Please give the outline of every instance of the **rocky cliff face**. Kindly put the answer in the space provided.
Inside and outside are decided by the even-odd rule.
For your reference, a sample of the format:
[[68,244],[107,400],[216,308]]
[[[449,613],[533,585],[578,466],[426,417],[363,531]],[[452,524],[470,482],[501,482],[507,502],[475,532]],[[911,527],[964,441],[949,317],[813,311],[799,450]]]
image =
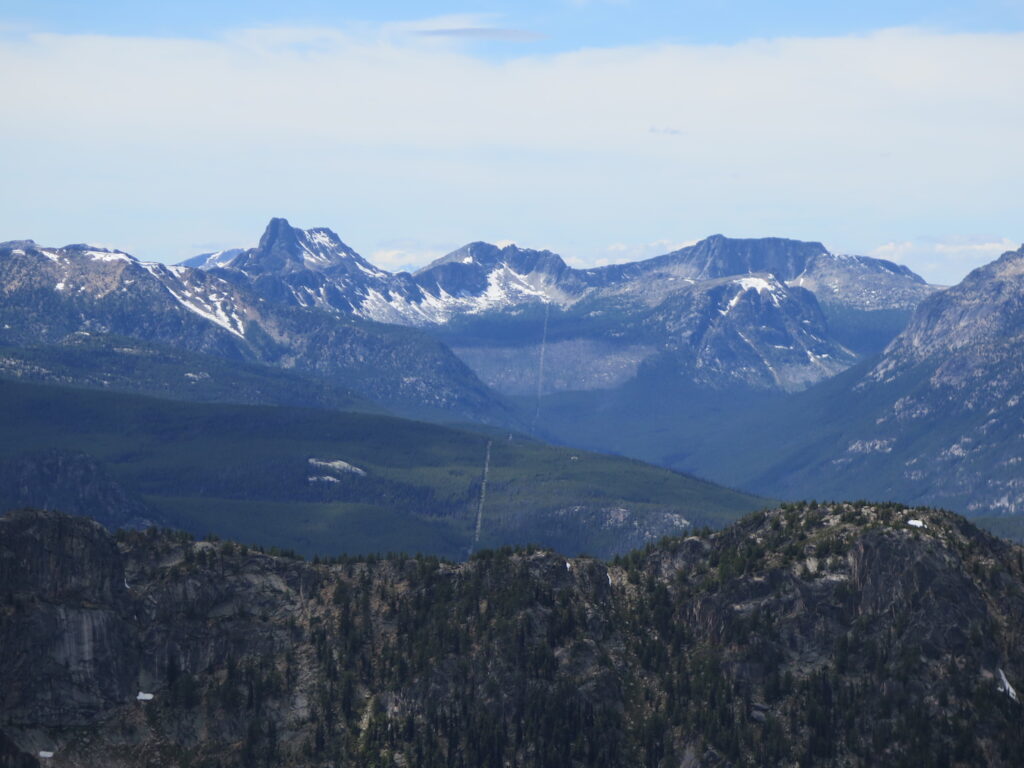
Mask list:
[[912,487],[930,485],[933,496],[944,497],[971,514],[1024,512],[1024,489],[1019,481],[1017,467],[1024,458],[1024,442],[1018,428],[1022,411],[1021,394],[1024,388],[1024,248],[972,272],[963,282],[922,302],[906,330],[887,348],[881,360],[856,387],[866,396],[885,397],[872,429],[864,425],[862,440],[877,440],[904,465],[904,481]]
[[886,350],[884,358],[870,373],[872,381],[887,381],[918,365],[932,363],[934,370],[930,378],[931,387],[949,387],[962,390],[972,389],[998,399],[1009,395],[1014,383],[1004,375],[993,378],[993,369],[1016,370],[1020,366],[1014,362],[1019,353],[1021,336],[1024,332],[1024,248],[1003,254],[998,260],[973,271],[958,285],[936,294],[921,304],[907,328]]
[[1023,746],[1017,686],[1024,677],[1024,566],[1021,549],[981,533],[958,517],[932,510],[862,504],[794,507],[754,515],[721,533],[667,541],[612,564],[531,550],[484,553],[459,566],[428,559],[363,559],[311,565],[218,542],[195,542],[170,533],[127,533],[116,543],[94,523],[50,513],[12,513],[0,522],[0,583],[3,587],[0,711],[9,753],[54,751],[63,765],[550,765],[663,766],[788,765],[1014,765]]

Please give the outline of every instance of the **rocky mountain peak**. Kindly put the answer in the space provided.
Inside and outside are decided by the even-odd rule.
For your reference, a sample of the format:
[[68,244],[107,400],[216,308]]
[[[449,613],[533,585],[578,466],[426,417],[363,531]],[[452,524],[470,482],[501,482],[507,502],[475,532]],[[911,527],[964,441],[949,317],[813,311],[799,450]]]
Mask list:
[[282,275],[305,271],[326,272],[335,271],[348,272],[356,270],[377,276],[387,275],[372,266],[341,240],[337,234],[328,228],[315,228],[304,230],[292,226],[285,218],[271,218],[256,248],[242,252],[225,265],[253,275],[269,274]]
[[658,260],[687,267],[690,277],[697,279],[709,279],[751,273],[770,272],[782,280],[792,279],[804,271],[814,258],[829,253],[820,242],[807,242],[774,237],[750,239],[733,239],[717,233],[697,243],[662,256]]
[[0,242],[0,250],[10,250],[32,248],[36,247],[36,242],[31,239],[25,239],[23,240],[15,240]]
[[543,272],[553,274],[559,274],[568,268],[563,259],[552,251],[522,248],[513,243],[493,244],[476,240],[446,255],[417,271],[416,276],[429,275],[444,265],[454,264],[463,265],[467,268],[489,270],[499,266],[508,266],[521,275],[535,272]]
[[484,242],[473,242],[435,261],[415,273],[413,278],[423,291],[433,294],[474,300],[463,310],[473,312],[497,310],[504,311],[511,307],[538,302],[562,304],[569,304],[582,288],[579,278],[560,256],[547,250],[524,249],[514,244],[492,244]]
[[872,379],[883,380],[891,377],[895,372],[917,364],[928,358],[942,358],[941,370],[950,375],[956,370],[955,380],[964,381],[970,370],[980,371],[992,363],[1015,355],[1024,317],[1024,247],[1008,252],[992,263],[975,269],[958,285],[935,293],[921,303],[907,327],[887,348],[883,359],[869,375]]
[[650,313],[647,321],[650,326],[668,330],[673,364],[684,378],[709,387],[733,386],[798,391],[819,380],[833,376],[854,362],[853,354],[828,336],[826,319],[812,293],[799,287],[787,286],[771,273],[763,272],[699,282],[669,297]]
[[995,261],[974,270],[964,279],[963,284],[989,280],[1020,281],[1024,278],[1024,244],[1018,250],[1005,252]]
[[291,226],[287,219],[274,216],[269,222],[259,242],[259,247],[263,250],[271,250],[280,245],[289,250],[297,246],[299,242],[301,231]]

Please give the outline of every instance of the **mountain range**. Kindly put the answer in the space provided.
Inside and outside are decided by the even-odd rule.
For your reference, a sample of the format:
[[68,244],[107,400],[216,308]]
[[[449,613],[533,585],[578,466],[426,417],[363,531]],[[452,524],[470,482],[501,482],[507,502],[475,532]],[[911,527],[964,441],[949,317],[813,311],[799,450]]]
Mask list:
[[[614,387],[635,376],[641,368],[664,369],[666,361],[680,379],[718,388],[735,384],[764,389],[798,390],[847,368],[864,352],[890,340],[915,304],[934,289],[908,269],[877,258],[832,255],[820,244],[779,239],[735,240],[716,235],[691,246],[643,262],[576,270],[555,253],[477,242],[465,246],[413,273],[390,274],[373,266],[326,228],[301,230],[275,218],[256,248],[221,252],[183,262],[226,278],[246,276],[264,299],[384,322],[432,329],[491,386],[508,394]],[[545,367],[539,369],[543,344]]]
[[1024,356],[1021,352],[1021,335],[1024,331],[1024,247],[970,273],[960,284],[926,298],[919,306],[911,322],[880,356],[816,389],[799,394],[786,406],[749,415],[745,434],[805,434],[799,446],[787,437],[776,437],[773,455],[745,466],[723,450],[716,460],[734,465],[738,484],[787,497],[815,488],[818,495],[841,497],[853,494],[943,505],[973,515],[1024,513],[1024,489],[1018,468],[1024,460],[1024,404]]
[[[1022,533],[1024,247],[942,290],[890,261],[832,254],[815,242],[714,237],[648,261],[577,271],[551,252],[474,242],[412,274],[380,271],[326,229],[301,230],[274,218],[256,247],[205,254],[177,267],[146,263],[118,250],[12,241],[0,247],[0,507],[62,509],[93,519],[25,508],[0,518],[0,765],[262,765],[680,765],[693,768],[757,765],[1013,766],[1024,745],[1020,728],[1024,552],[936,505],[957,509],[1004,531]],[[799,497],[892,499],[896,502],[773,502]]]
[[143,263],[122,252],[79,245],[48,249],[26,240],[0,244],[0,372],[26,380],[129,390],[171,398],[386,412],[447,422],[489,424],[581,447],[633,456],[772,498],[871,497],[943,505],[974,516],[1018,513],[1024,502],[1015,467],[1022,460],[1017,427],[1023,376],[1017,341],[1023,291],[1020,250],[974,272],[960,285],[940,290],[904,267],[880,259],[832,254],[819,243],[771,238],[740,240],[716,236],[644,262],[575,270],[553,252],[473,242],[413,273],[392,274],[369,263],[327,228],[303,230],[274,218],[256,247],[206,254],[176,267]]
[[[523,423],[501,396],[615,388],[635,378],[658,376],[705,387],[797,391],[839,373],[896,333],[892,325],[933,289],[906,268],[874,258],[834,256],[819,244],[777,239],[733,240],[719,236],[644,262],[583,270],[571,268],[556,253],[472,243],[414,273],[391,274],[370,264],[327,228],[299,230],[283,219],[271,220],[257,247],[202,255],[175,267],[142,262],[123,252],[80,245],[46,249],[29,240],[0,243],[0,344],[15,349],[72,346],[84,336],[131,339],[188,354],[199,354],[281,369],[320,381],[404,414],[515,425]],[[7,368],[16,373],[24,354],[15,352]]]
[[[0,243],[0,346],[19,349],[75,346],[85,336],[117,350],[125,337],[183,353],[203,355],[244,364],[269,366],[352,392],[402,413],[454,420],[511,423],[515,415],[448,348],[420,330],[370,322],[354,316],[314,311],[264,297],[265,284],[201,270],[141,262],[123,252],[78,245],[46,249],[29,240]],[[184,373],[194,380],[211,374],[201,369]],[[82,376],[103,371],[81,371]],[[17,373],[18,364],[8,366]]]

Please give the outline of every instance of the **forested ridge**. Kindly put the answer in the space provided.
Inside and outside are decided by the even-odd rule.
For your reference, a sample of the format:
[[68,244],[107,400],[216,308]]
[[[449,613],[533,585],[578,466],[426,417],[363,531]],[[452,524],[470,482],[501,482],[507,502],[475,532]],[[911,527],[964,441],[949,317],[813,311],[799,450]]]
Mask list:
[[[458,564],[433,558],[394,555],[307,562],[289,553],[265,553],[232,542],[200,541],[169,531],[124,532],[115,540],[93,522],[52,513],[14,512],[0,522],[0,582],[3,588],[0,730],[24,751],[54,746],[65,765],[526,766],[1015,765],[1023,747],[1022,710],[1013,687],[1024,675],[1024,551],[944,511],[860,503],[792,505],[750,516],[723,531],[666,540],[608,563],[531,548],[489,550]],[[151,701],[136,701],[137,691],[153,692]]]

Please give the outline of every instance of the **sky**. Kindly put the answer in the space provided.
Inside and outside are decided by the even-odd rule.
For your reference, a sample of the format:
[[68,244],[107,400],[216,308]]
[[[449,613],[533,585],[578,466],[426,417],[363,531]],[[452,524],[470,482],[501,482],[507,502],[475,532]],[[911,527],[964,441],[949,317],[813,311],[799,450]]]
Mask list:
[[328,226],[372,262],[391,270],[415,268],[474,239],[555,250],[577,267],[648,258],[717,232],[736,237],[779,236],[821,241],[833,252],[869,254],[907,264],[933,283],[948,284],[1024,241],[1020,208],[1024,161],[1024,0],[829,3],[811,2],[584,0],[445,2],[149,2],[0,0],[0,240],[30,238],[47,245],[87,242],[121,248],[145,260],[176,262],[205,251],[254,245],[271,216],[283,216],[299,227]]

